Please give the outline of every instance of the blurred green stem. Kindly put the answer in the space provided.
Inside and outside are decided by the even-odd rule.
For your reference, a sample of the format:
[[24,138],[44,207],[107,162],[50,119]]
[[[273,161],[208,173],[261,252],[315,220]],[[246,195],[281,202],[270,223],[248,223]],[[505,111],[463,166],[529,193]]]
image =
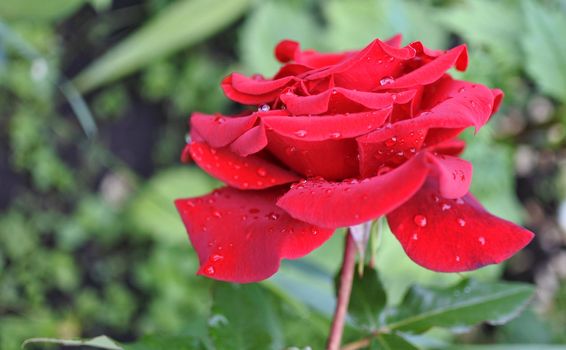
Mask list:
[[337,295],[337,301],[329,336],[327,342],[327,350],[339,350],[340,348],[342,336],[350,298],[351,294],[354,275],[356,255],[356,246],[353,237],[348,229],[345,239],[344,252],[342,265],[340,273],[340,278],[339,287]]

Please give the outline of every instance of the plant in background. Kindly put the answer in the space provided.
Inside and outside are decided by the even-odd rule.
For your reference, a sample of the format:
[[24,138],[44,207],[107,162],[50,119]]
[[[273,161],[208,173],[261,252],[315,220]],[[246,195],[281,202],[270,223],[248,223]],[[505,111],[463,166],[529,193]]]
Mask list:
[[[235,116],[192,114],[190,140],[183,152],[183,160],[193,159],[203,170],[228,185],[202,197],[176,200],[176,204],[200,261],[198,273],[219,280],[243,283],[264,280],[277,272],[281,259],[302,257],[323,244],[337,228],[347,227],[344,260],[339,283],[338,302],[328,342],[328,349],[339,349],[352,284],[356,242],[364,252],[372,221],[386,215],[389,226],[409,257],[418,264],[434,271],[451,272],[469,271],[507,259],[531,241],[532,232],[489,214],[469,192],[473,165],[458,157],[466,145],[456,137],[467,127],[481,128],[497,110],[502,97],[502,91],[452,78],[446,71],[453,67],[463,72],[468,64],[465,45],[446,51],[430,50],[418,41],[401,48],[401,36],[383,42],[377,39],[360,51],[324,54],[311,50],[301,50],[297,42],[283,41],[275,48],[275,55],[283,65],[271,80],[257,74],[249,78],[235,72],[223,80],[222,87],[226,95],[236,102],[255,107]],[[407,329],[402,317],[427,307],[465,304],[468,292],[497,296],[501,286],[481,287],[467,282],[453,288],[465,291],[460,298],[450,292],[412,289],[397,310],[376,307],[373,313],[384,312],[360,346],[367,346],[373,337],[399,337],[391,330],[410,331],[421,332],[435,325],[444,326],[446,322],[423,324]],[[505,312],[492,305],[481,316],[453,315],[459,326],[486,320],[500,321]],[[524,294],[520,298],[507,304],[509,312],[524,304]]]

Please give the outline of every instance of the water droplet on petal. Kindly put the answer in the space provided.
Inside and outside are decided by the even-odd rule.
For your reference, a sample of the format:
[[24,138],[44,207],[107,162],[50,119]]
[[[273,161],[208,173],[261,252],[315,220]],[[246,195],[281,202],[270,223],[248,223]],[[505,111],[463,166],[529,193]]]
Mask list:
[[214,210],[212,214],[213,214],[213,216],[217,218],[221,218],[222,216],[222,215],[218,210]]
[[459,225],[462,227],[464,227],[466,225],[466,221],[464,219],[460,218],[457,220]]
[[460,256],[456,256],[455,259],[457,262],[460,262],[461,260]]
[[459,89],[458,92],[459,93],[463,93],[465,90],[465,88],[463,87]]
[[424,216],[419,214],[414,216],[414,222],[417,226],[421,227],[425,227],[427,224],[427,218]]
[[380,84],[381,86],[388,85],[394,83],[394,78],[390,76],[386,76],[380,80]]
[[484,237],[482,236],[478,238],[478,240],[481,245],[485,245],[486,241]]
[[450,209],[451,209],[451,205],[450,204],[446,204],[446,203],[442,205],[442,208],[441,206],[442,211],[446,211]]
[[219,115],[215,117],[214,122],[216,122],[218,124],[223,124],[225,122],[225,118],[221,116],[220,117]]
[[413,233],[412,238],[414,240],[418,240],[418,234],[417,233]]
[[276,220],[280,218],[280,214],[272,212],[268,214],[267,213],[267,217],[272,220]]
[[206,274],[211,275],[213,275],[215,272],[215,270],[213,266],[210,266],[205,269]]
[[266,104],[264,104],[258,107],[258,111],[264,112],[268,112],[270,110],[270,106]]
[[303,137],[308,133],[304,130],[299,130],[294,133],[294,134],[300,137]]
[[257,169],[257,174],[262,177],[265,177],[267,174],[267,170],[264,168],[261,167]]
[[311,234],[313,235],[317,235],[319,231],[318,228],[314,227],[311,229]]
[[211,256],[211,260],[214,262],[220,261],[224,259],[224,256],[217,254],[215,254]]
[[333,95],[337,94],[337,90],[336,89],[332,89],[332,93]]
[[389,139],[384,142],[386,147],[391,147],[395,145],[397,141],[397,138],[395,137],[393,137]]
[[187,144],[190,144],[192,141],[190,134],[187,133],[185,137],[185,140]]
[[341,133],[339,132],[333,132],[335,133],[331,133],[330,136],[332,138],[336,139],[341,137]]
[[458,198],[457,200],[456,198],[456,203],[460,205],[464,204],[464,200],[462,198]]

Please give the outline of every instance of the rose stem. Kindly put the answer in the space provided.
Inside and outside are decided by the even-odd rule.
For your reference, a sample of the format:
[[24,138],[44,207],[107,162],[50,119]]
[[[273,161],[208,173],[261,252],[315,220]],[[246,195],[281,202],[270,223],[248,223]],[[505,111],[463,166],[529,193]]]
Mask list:
[[345,239],[344,254],[340,274],[339,288],[338,290],[337,301],[327,345],[327,350],[340,350],[341,341],[351,293],[355,267],[356,250],[355,243],[352,236],[348,230]]

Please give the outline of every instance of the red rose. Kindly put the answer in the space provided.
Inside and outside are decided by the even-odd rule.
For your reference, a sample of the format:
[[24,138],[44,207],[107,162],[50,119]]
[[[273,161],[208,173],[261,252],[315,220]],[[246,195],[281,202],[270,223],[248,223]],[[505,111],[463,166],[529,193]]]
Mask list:
[[389,225],[410,258],[420,265],[436,271],[450,272],[471,270],[505,260],[527,244],[534,237],[531,232],[488,213],[468,191],[472,175],[472,164],[458,157],[465,145],[455,137],[467,127],[481,128],[498,108],[503,93],[478,84],[453,79],[446,71],[452,67],[463,71],[467,64],[466,46],[459,46],[447,51],[429,50],[418,41],[400,48],[400,36],[386,42],[376,40],[360,51],[326,54],[308,50],[302,51],[295,41],[283,41],[275,48],[275,56],[284,64],[272,80],[256,75],[249,77],[234,73],[223,80],[222,87],[228,98],[243,104],[254,105],[259,109],[236,116],[193,114],[191,118],[191,141],[183,152],[183,158],[191,158],[209,174],[225,182],[227,186],[203,197],[177,200],[176,205],[186,226],[192,243],[198,254],[201,266],[198,273],[217,279],[238,282],[250,282],[264,279],[275,273],[282,258],[300,258],[324,243],[337,228],[356,225],[386,215]]

